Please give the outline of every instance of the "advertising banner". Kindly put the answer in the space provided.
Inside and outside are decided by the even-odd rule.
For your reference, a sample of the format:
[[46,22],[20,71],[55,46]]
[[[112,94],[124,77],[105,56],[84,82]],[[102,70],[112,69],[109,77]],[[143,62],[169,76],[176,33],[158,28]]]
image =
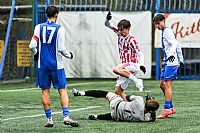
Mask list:
[[29,46],[30,41],[24,40],[18,40],[17,43],[17,66],[20,67],[27,67],[31,66],[31,52]]
[[[98,11],[92,12],[85,12],[60,12],[59,17],[57,23],[65,27],[66,32],[65,37],[66,35],[66,48],[74,54],[74,59],[70,60],[64,59],[65,65],[66,74],[68,78],[114,78],[117,76],[113,73],[112,69],[116,66],[121,63],[118,51],[118,43],[117,34],[110,29],[105,26],[105,22],[106,16],[108,12],[102,12]],[[144,12],[112,12],[112,18],[111,23],[117,25],[120,20],[125,19],[129,20],[131,23],[131,28],[130,33],[135,36],[136,40],[138,41],[142,51],[145,57],[145,65],[147,69],[147,73],[144,75],[141,73],[139,73],[138,77],[145,78],[151,78],[151,59],[152,55],[151,46],[152,27],[151,18],[151,12],[146,11]]]
[[[176,39],[177,37],[178,42],[182,47],[183,48],[200,48],[200,14],[188,14],[184,13],[184,14],[177,13],[174,13],[170,14],[164,14],[166,18],[166,26],[173,29]],[[157,48],[161,48],[161,37],[162,31],[160,31],[157,29],[156,28],[155,35],[155,47]]]

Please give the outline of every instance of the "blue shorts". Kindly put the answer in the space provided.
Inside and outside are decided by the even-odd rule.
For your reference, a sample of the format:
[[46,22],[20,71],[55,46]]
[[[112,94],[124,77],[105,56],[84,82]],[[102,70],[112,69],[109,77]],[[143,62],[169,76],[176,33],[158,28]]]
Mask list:
[[66,87],[66,78],[64,69],[54,70],[44,70],[40,68],[39,67],[38,72],[37,81],[40,88],[44,89],[48,89],[51,88],[51,83],[52,83],[54,88],[57,89],[61,89]]
[[168,81],[169,80],[173,80],[178,78],[178,74],[177,74],[179,66],[178,65],[176,66],[170,66],[162,65],[161,75],[160,76],[160,80]]

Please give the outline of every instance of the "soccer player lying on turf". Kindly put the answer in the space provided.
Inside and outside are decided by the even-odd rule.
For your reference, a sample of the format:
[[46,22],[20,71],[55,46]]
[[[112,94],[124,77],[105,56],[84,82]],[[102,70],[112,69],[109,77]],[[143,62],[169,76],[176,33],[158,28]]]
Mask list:
[[[104,98],[108,99],[111,113],[104,114],[98,115],[89,115],[89,119],[94,120],[98,119],[101,120],[106,120],[125,121],[133,122],[135,121],[154,122],[156,119],[156,111],[159,107],[159,103],[152,97],[148,95],[146,97],[146,101],[144,105],[144,99],[142,98],[144,97],[131,95],[132,96],[126,96],[127,100],[128,101],[125,101],[118,95],[114,93],[105,91],[98,90],[80,91],[73,89],[72,92],[74,96],[86,96],[100,98]],[[149,116],[145,116],[146,113],[150,113],[150,118]]]

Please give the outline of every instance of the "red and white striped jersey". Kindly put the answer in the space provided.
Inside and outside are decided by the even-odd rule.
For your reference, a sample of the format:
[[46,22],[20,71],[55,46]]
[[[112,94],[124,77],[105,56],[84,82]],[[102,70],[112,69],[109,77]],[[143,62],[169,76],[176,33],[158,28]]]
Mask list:
[[106,20],[105,25],[114,31],[118,36],[118,45],[120,58],[122,63],[129,63],[127,62],[139,63],[140,65],[144,65],[144,58],[137,41],[134,36],[130,34],[125,37],[121,36],[119,32],[118,33],[118,28],[114,26],[112,26],[108,20]]
[[127,37],[124,37],[118,34],[118,43],[120,58],[122,63],[133,62],[133,63],[137,63],[139,62],[138,59],[139,61],[138,56],[139,51],[140,53],[140,47],[139,49],[138,43],[133,36],[129,34]]

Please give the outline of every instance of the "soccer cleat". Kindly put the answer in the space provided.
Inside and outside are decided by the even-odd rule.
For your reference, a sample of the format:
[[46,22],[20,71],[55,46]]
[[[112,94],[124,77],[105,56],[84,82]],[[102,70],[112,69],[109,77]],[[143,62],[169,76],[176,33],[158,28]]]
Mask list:
[[76,96],[81,96],[81,95],[77,89],[73,88],[72,91],[73,95]]
[[91,114],[90,114],[88,118],[91,120],[96,120],[97,119],[97,115]]
[[77,122],[72,119],[71,119],[67,116],[68,117],[64,117],[64,121],[62,122],[66,125],[69,125],[73,127],[78,127],[79,126],[78,122]]
[[142,79],[138,79],[136,83],[136,88],[141,92],[142,92],[144,87],[143,86],[143,80]]
[[162,119],[167,117],[172,114],[172,110],[170,109],[164,109],[162,113],[158,116],[157,115],[157,119]]
[[171,108],[171,110],[172,114],[176,114],[176,112],[175,108]]
[[53,123],[52,119],[48,119],[47,122],[47,124],[43,127],[53,127]]

